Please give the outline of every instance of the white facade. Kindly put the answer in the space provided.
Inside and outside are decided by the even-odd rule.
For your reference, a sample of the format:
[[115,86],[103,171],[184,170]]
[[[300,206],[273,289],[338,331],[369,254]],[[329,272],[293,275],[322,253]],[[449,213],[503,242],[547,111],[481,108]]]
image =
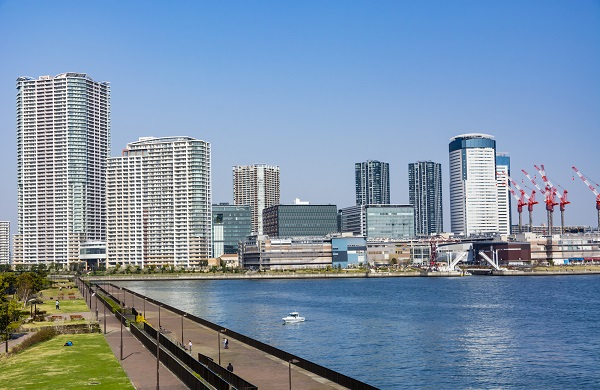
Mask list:
[[507,178],[510,176],[510,160],[508,156],[504,154],[498,153],[496,159],[496,181],[498,205],[498,230],[500,234],[511,234],[511,220],[510,209],[511,201]]
[[468,236],[474,234],[499,233],[498,194],[496,172],[496,157],[495,142],[492,136],[484,134],[464,134],[452,138],[449,146],[451,229],[453,233]]
[[0,264],[10,264],[10,221],[0,221]]
[[278,166],[270,166],[262,164],[257,164],[248,166],[233,166],[233,179],[234,205],[250,205],[252,213],[252,227],[254,233],[263,234],[263,220],[262,215],[265,208],[280,204],[280,170]]
[[79,243],[88,240],[105,240],[105,175],[110,143],[110,88],[108,82],[96,82],[84,73],[65,73],[54,76],[43,76],[36,80],[28,77],[17,78],[17,128],[18,228],[14,243],[14,264],[58,263],[64,265],[79,261]]
[[211,220],[212,216],[210,143],[188,137],[147,138],[126,145],[121,156],[108,159],[107,178],[107,258],[109,267],[117,265],[137,265],[143,267],[155,265],[188,267],[198,265],[198,261],[210,259],[212,252]]

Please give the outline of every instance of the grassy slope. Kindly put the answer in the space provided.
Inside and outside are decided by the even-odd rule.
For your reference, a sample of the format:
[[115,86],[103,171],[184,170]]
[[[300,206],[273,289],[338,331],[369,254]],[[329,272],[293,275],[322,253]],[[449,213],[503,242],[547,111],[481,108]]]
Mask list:
[[[99,389],[134,389],[131,383],[110,349],[102,334],[98,333],[86,334],[60,335],[51,340],[38,344],[23,352],[9,358],[0,359],[0,389],[79,389],[89,386]],[[68,341],[72,341],[74,345],[70,347],[62,346]]]

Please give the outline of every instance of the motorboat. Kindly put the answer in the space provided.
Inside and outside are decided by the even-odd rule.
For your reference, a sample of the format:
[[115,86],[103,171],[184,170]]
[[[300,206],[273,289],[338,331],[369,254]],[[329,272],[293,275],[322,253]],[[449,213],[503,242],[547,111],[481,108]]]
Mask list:
[[282,318],[282,319],[284,322],[285,323],[294,323],[301,322],[305,321],[305,317],[301,317],[298,312],[290,312],[288,315],[288,316]]

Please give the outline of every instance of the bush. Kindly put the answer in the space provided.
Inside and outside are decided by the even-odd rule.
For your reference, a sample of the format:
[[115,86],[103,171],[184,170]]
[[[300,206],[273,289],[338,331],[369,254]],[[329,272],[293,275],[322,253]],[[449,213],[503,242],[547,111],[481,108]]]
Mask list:
[[14,354],[21,352],[26,349],[32,346],[41,342],[49,340],[56,336],[56,329],[49,327],[43,328],[36,332],[31,336],[25,340],[21,343],[11,349],[11,353]]

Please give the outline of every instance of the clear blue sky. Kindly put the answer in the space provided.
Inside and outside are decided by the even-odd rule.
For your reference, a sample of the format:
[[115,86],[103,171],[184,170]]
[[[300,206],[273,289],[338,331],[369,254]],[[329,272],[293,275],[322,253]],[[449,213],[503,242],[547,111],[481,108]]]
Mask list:
[[[561,1],[268,1],[0,1],[0,183],[0,219],[12,221],[12,233],[16,232],[17,198],[16,171],[15,82],[18,76],[55,75],[67,71],[88,73],[93,79],[112,83],[112,156],[141,136],[189,135],[212,143],[213,203],[232,201],[232,165],[262,163],[281,166],[281,203],[289,203],[296,197],[316,203],[331,203],[343,208],[354,204],[354,163],[372,158],[390,163],[392,203],[408,203],[407,163],[425,159],[443,164],[445,229],[449,231],[448,142],[453,135],[477,132],[495,135],[498,150],[510,154],[513,176],[521,182],[523,168],[533,172],[533,164],[545,164],[548,176],[568,190],[571,201],[566,214],[566,224],[596,225],[595,197],[571,169],[572,164],[596,181],[600,181],[599,145],[600,117],[600,2],[591,0]],[[546,222],[544,207],[538,204],[533,223]]]

